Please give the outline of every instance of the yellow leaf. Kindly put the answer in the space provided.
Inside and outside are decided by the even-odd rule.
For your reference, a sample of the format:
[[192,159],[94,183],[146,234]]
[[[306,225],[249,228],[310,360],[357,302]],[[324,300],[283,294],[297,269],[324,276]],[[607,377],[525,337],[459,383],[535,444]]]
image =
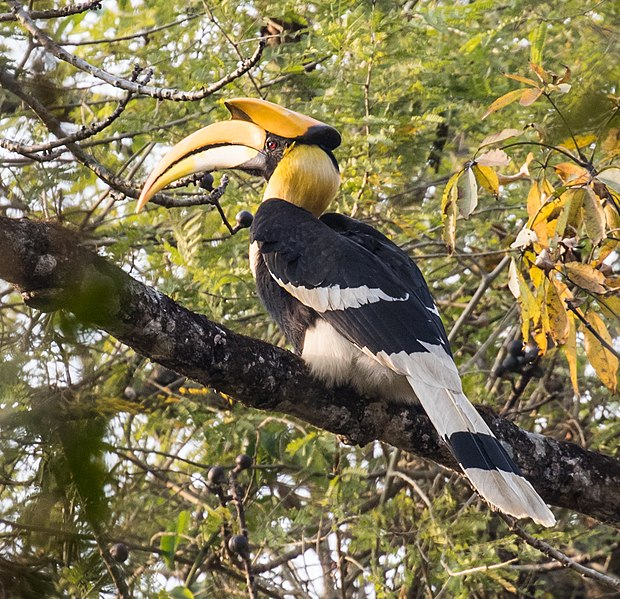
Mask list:
[[546,303],[549,327],[549,332],[555,343],[558,345],[564,344],[569,332],[569,327],[567,311],[556,286],[557,281],[552,278],[546,290]]
[[592,241],[595,246],[606,236],[605,222],[606,222],[604,209],[600,200],[590,187],[584,188],[583,203],[582,207],[583,211],[583,218],[587,235]]
[[495,150],[490,150],[480,156],[476,159],[476,163],[481,166],[506,166],[510,163],[511,159],[503,150],[499,149],[493,149]]
[[589,265],[574,261],[565,263],[564,268],[566,275],[570,281],[583,289],[594,293],[603,294],[606,292],[605,284],[605,277],[603,273]]
[[620,312],[620,296],[609,296],[600,302],[600,306],[604,314],[608,317],[612,319],[617,319]]
[[547,331],[544,327],[545,322],[546,324],[546,319],[543,313],[543,328],[538,328],[533,331],[531,335],[532,340],[535,342],[539,350],[539,355],[543,356],[546,354],[548,343]]
[[[606,217],[607,225],[610,230],[620,229],[620,216],[618,213],[618,211],[612,202],[607,202],[604,206],[604,210]],[[620,204],[620,198],[617,198],[615,203]]]
[[522,333],[523,339],[529,339],[530,324],[533,323],[534,327],[539,324],[541,315],[540,308],[535,297],[526,282],[521,273],[517,270],[517,276],[519,287],[519,302],[521,309],[521,317]]
[[532,184],[528,193],[527,202],[527,211],[530,222],[532,222],[539,211],[541,207],[542,202],[539,183],[535,181]]
[[521,135],[523,131],[518,129],[506,128],[499,132],[488,136],[480,143],[479,148],[494,144],[499,143],[507,139]]
[[530,88],[523,91],[519,103],[523,106],[528,106],[532,104],[539,98],[542,93],[542,90],[538,88]]
[[467,219],[477,206],[478,200],[478,192],[476,179],[472,167],[467,167],[457,182],[458,192],[457,204],[461,215]]
[[521,96],[523,92],[522,88],[507,93],[498,98],[488,107],[486,112],[481,118],[482,121],[488,116],[494,112],[518,100]]
[[589,134],[587,135],[576,135],[565,140],[560,143],[559,145],[569,150],[574,150],[578,148],[583,148],[588,146],[597,140],[597,136],[594,134]]
[[[585,325],[581,327],[584,333],[586,354],[590,363],[605,386],[613,392],[617,391],[618,358],[604,346],[593,332]],[[591,310],[586,313],[585,318],[598,335],[610,345],[612,345],[611,337],[603,321],[597,313]]]
[[580,395],[578,384],[577,356],[576,343],[576,331],[575,316],[572,314],[568,314],[568,331],[566,340],[563,346],[563,351],[568,363],[571,383],[575,394],[578,396]]
[[530,267],[529,272],[530,278],[535,288],[539,288],[545,279],[544,271],[540,268],[535,265]]
[[508,73],[504,73],[504,76],[510,79],[515,80],[528,85],[535,87],[537,87],[538,83],[533,80],[519,75],[510,74]]
[[460,171],[451,176],[447,183],[442,196],[442,203],[441,208],[442,212],[443,234],[443,238],[449,252],[452,253],[455,247],[456,222],[457,210],[456,203],[458,196],[457,182],[463,171]]
[[499,181],[496,172],[491,168],[487,166],[480,166],[476,164],[473,167],[473,171],[477,182],[485,189],[497,198],[499,192]]

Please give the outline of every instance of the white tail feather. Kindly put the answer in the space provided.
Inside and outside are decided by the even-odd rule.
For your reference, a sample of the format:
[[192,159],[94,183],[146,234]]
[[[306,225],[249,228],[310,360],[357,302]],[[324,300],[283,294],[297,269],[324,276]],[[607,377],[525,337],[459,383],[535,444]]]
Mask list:
[[[494,507],[507,514],[519,518],[530,517],[536,522],[547,527],[555,525],[555,517],[532,486],[523,476],[498,468],[494,469],[463,467],[463,471],[479,494]],[[452,391],[446,388],[428,385],[416,377],[407,376],[407,378],[428,416],[442,438],[448,440],[453,433],[464,432],[488,435],[495,438],[492,432],[462,391]]]

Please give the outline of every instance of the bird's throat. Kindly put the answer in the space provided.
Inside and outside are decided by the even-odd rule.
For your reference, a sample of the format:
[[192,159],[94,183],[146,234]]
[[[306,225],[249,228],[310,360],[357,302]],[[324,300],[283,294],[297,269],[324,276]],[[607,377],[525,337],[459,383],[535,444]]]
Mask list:
[[336,167],[328,153],[319,147],[302,144],[294,144],[284,155],[270,178],[262,200],[277,198],[284,200],[307,210],[318,217],[324,212],[336,195],[340,182],[340,176]]

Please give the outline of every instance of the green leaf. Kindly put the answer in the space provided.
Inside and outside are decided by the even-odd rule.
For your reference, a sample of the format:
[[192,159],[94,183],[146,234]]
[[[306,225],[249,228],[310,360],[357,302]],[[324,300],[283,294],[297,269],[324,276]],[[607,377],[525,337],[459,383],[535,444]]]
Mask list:
[[543,51],[545,43],[548,25],[547,20],[542,19],[538,27],[532,31],[529,37],[529,40],[531,44],[530,51],[530,62],[536,65],[542,65],[543,61]]

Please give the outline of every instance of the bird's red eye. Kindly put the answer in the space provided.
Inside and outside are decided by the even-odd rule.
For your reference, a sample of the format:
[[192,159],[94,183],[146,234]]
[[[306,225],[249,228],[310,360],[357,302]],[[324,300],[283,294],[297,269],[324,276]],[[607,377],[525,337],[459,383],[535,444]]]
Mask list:
[[275,140],[267,140],[266,145],[266,146],[268,150],[272,151],[276,149],[278,144],[277,143]]

